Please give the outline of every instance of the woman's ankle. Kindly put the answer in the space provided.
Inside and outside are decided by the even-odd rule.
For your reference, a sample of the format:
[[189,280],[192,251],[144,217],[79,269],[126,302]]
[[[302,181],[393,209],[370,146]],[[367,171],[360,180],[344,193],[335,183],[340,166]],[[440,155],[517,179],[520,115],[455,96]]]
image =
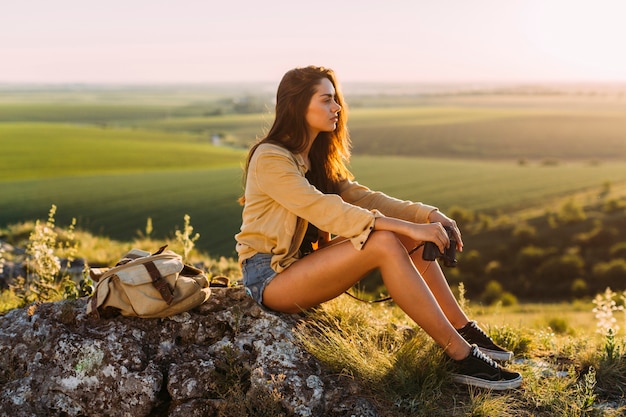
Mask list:
[[453,360],[458,361],[462,360],[466,358],[470,355],[471,347],[469,344],[465,343],[465,344],[459,346],[455,348],[449,346],[445,349],[445,353]]

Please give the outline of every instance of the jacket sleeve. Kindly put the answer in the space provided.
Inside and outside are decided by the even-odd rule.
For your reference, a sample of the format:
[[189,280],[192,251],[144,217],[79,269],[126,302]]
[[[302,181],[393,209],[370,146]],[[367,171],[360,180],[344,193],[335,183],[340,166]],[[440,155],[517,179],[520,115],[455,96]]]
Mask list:
[[375,218],[380,215],[377,212],[345,202],[339,195],[322,193],[308,181],[298,168],[297,163],[289,153],[275,150],[271,150],[260,153],[249,174],[255,176],[259,189],[287,210],[300,217],[312,223],[317,227],[332,234],[348,238],[358,250],[362,248],[374,227]]
[[380,211],[384,216],[396,218],[417,223],[429,223],[428,218],[431,212],[437,210],[436,207],[417,202],[397,199],[389,196],[381,192],[373,191],[357,182],[354,182],[346,179],[341,182],[339,188],[341,197],[348,203],[371,210],[376,209]]

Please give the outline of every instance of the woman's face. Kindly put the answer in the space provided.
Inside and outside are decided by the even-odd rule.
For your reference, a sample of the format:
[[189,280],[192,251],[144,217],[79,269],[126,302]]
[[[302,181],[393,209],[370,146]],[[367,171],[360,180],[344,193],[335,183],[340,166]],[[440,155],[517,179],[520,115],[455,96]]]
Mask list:
[[335,101],[335,90],[333,85],[330,80],[326,78],[322,78],[317,88],[310,101],[305,117],[309,128],[310,138],[315,138],[321,132],[329,132],[335,130],[338,119],[338,114],[341,110],[341,106]]

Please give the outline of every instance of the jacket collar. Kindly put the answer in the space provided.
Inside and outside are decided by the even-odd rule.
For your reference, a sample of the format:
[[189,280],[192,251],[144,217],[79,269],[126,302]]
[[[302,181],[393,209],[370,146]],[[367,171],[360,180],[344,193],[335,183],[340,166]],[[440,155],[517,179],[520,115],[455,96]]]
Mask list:
[[296,162],[300,171],[304,174],[308,171],[305,161],[301,154],[291,154],[293,155]]

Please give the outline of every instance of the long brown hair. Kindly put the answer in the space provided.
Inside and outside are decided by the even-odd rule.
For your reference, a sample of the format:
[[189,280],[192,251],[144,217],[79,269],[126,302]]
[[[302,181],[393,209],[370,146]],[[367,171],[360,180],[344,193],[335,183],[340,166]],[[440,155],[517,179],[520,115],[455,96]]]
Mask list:
[[[306,113],[311,99],[323,78],[327,78],[332,84],[335,89],[335,101],[341,106],[335,131],[329,132],[320,132],[314,141],[309,153],[309,159],[311,163],[311,169],[307,175],[311,183],[323,192],[328,193],[337,192],[336,185],[343,178],[353,178],[346,165],[350,157],[350,139],[347,127],[347,107],[333,69],[313,66],[291,69],[283,77],[278,87],[276,98],[275,119],[267,135],[258,142],[250,149],[247,159],[244,174],[244,184],[251,158],[258,146],[263,143],[272,143],[280,145],[293,153],[299,153],[305,150],[309,140]],[[244,196],[239,200],[243,204]]]

